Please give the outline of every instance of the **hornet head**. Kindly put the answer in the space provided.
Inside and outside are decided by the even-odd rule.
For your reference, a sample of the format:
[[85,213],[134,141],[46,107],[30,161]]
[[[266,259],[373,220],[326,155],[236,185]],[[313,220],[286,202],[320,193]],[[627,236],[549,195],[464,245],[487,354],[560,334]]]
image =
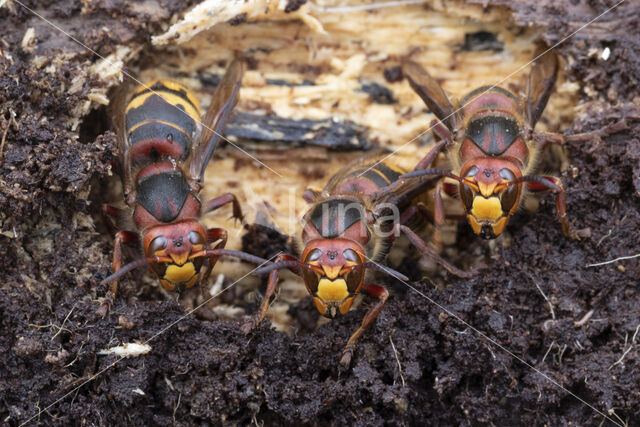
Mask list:
[[510,217],[515,213],[521,198],[522,190],[522,183],[513,183],[522,176],[520,169],[512,161],[490,158],[481,158],[470,161],[463,166],[460,176],[459,193],[466,212],[469,223],[476,234],[485,239],[493,239],[500,235],[504,230]]
[[336,239],[321,239],[310,241],[305,248],[302,254],[302,263],[307,265],[303,270],[303,278],[306,286],[313,299],[317,309],[323,315],[330,318],[335,317],[339,314],[346,314],[349,310],[355,297],[359,292],[364,282],[365,270],[362,265],[365,260],[365,253],[361,246],[352,240],[338,238]]
[[206,231],[197,221],[190,220],[174,224],[154,226],[144,232],[143,243],[146,256],[150,258],[155,256],[158,261],[149,263],[150,268],[158,277],[163,287],[169,291],[179,290],[192,287],[197,281],[204,259],[202,252],[206,247]]

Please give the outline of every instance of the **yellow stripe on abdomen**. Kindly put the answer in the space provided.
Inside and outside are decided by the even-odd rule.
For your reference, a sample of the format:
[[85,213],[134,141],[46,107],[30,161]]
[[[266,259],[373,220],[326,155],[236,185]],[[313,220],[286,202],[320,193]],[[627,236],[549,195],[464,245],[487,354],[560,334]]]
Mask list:
[[[125,109],[127,134],[131,133],[145,123],[155,122],[164,124],[180,130],[190,140],[195,134],[200,118],[200,109],[194,97],[185,87],[174,82],[166,81],[153,83],[136,91],[127,105]],[[167,135],[146,135],[145,138],[162,139]],[[172,132],[165,126],[163,132],[168,130],[167,134]],[[191,146],[190,142],[186,145]]]
[[[177,108],[185,112],[181,113],[177,110],[175,114],[186,114],[195,121],[199,121],[200,117],[200,113],[198,109],[191,104],[186,97],[175,93],[159,90],[161,91],[149,91],[133,97],[127,106],[126,113],[128,113],[133,109],[143,107],[149,98],[154,96],[158,96],[162,98],[164,102]],[[162,119],[169,121],[166,117]]]

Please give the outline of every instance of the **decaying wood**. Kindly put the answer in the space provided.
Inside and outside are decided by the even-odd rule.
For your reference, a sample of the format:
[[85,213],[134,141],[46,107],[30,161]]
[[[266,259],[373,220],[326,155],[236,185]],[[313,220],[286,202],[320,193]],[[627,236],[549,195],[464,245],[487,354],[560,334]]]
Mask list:
[[[238,107],[225,132],[236,147],[228,145],[219,151],[207,171],[203,198],[207,199],[232,190],[239,198],[249,222],[269,223],[289,235],[300,234],[299,221],[307,207],[300,195],[310,186],[322,187],[331,174],[369,149],[381,148],[395,153],[394,160],[406,168],[412,168],[428,149],[432,139],[428,128],[433,117],[401,76],[401,64],[408,59],[417,61],[437,77],[448,92],[460,97],[476,87],[488,84],[499,84],[517,92],[522,90],[529,71],[528,65],[540,36],[537,29],[511,27],[509,10],[502,7],[483,8],[458,1],[408,2],[391,7],[362,9],[360,1],[343,2],[333,1],[314,2],[287,9],[287,1],[234,2],[209,0],[195,7],[165,33],[151,40],[161,50],[141,57],[138,68],[130,69],[143,81],[164,77],[176,79],[195,89],[203,105],[218,82],[225,64],[234,57],[243,56],[249,66],[244,78]],[[578,86],[560,78],[540,126],[561,130],[571,119]],[[230,231],[229,248],[239,248],[244,230],[228,219],[229,213],[223,210],[205,218],[206,225],[226,227]],[[303,287],[292,285],[283,287],[284,300],[302,297]],[[238,263],[221,262],[216,271],[232,276],[238,276]],[[287,325],[286,317],[276,316],[276,324]],[[275,313],[286,313],[286,308],[274,308]],[[444,240],[453,241],[455,234],[451,233]]]
[[[306,206],[299,198],[294,207],[289,199],[299,197],[307,186],[321,186],[331,173],[369,148],[379,147],[398,152],[395,159],[406,167],[412,167],[429,147],[430,135],[415,138],[428,129],[432,116],[399,73],[402,62],[409,58],[420,63],[441,80],[445,90],[458,97],[483,84],[499,84],[517,91],[522,88],[539,33],[535,30],[509,27],[510,14],[506,8],[494,7],[488,9],[455,1],[443,3],[433,1],[367,10],[351,7],[362,2],[317,2],[303,5],[289,13],[285,12],[287,2],[231,2],[207,1],[198,6],[152,42],[164,50],[141,60],[139,69],[131,69],[144,81],[159,77],[175,78],[197,90],[204,106],[226,62],[239,54],[250,64],[243,82],[237,114],[231,120],[227,133],[233,142],[267,165],[275,174],[230,146],[221,150],[207,172],[205,196],[213,197],[230,181],[240,188],[237,192],[252,221],[265,199],[281,215],[301,215]],[[561,130],[571,117],[578,86],[561,78],[541,124]],[[350,155],[328,153],[324,161],[312,151],[306,156],[305,145],[355,151]],[[233,228],[226,220],[227,213],[223,212],[208,221]],[[304,166],[290,162],[291,157],[311,160]],[[227,23],[232,15],[244,18]],[[232,239],[229,246],[236,247],[239,241]]]

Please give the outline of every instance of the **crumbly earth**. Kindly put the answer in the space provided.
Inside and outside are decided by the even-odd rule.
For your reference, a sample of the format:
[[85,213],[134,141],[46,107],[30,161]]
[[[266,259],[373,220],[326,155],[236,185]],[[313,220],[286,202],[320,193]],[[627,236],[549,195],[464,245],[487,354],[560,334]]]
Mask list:
[[[116,145],[115,135],[100,123],[101,111],[91,113],[74,129],[78,103],[94,83],[85,71],[96,58],[9,0],[0,6],[0,125],[7,138],[1,149],[0,206],[0,284],[0,422],[16,425],[25,422],[44,425],[93,424],[314,424],[550,424],[595,425],[621,423],[637,425],[640,418],[640,297],[637,286],[640,269],[638,258],[588,268],[592,264],[638,253],[640,221],[640,100],[637,89],[640,72],[640,10],[629,0],[557,49],[569,65],[568,78],[584,83],[583,107],[571,129],[572,133],[598,129],[624,119],[626,128],[599,141],[569,143],[567,150],[570,166],[564,176],[570,218],[579,227],[591,227],[593,238],[578,242],[567,241],[553,218],[553,196],[543,196],[538,213],[521,213],[510,223],[508,239],[492,244],[477,241],[466,226],[460,228],[456,250],[485,260],[489,267],[470,281],[439,275],[423,278],[414,259],[404,259],[401,270],[410,274],[415,291],[389,279],[379,278],[391,289],[390,301],[360,342],[350,368],[338,366],[339,351],[364,314],[365,304],[343,318],[314,329],[317,314],[308,298],[290,309],[298,333],[293,338],[271,329],[267,321],[247,337],[240,332],[237,320],[201,321],[139,279],[126,281],[109,317],[96,316],[99,280],[109,274],[112,240],[98,214]],[[105,56],[115,43],[141,47],[150,26],[165,27],[170,17],[188,5],[170,0],[151,0],[143,11],[132,2],[90,0],[82,2],[25,2]],[[508,4],[518,26],[540,25],[551,44],[616,3],[612,1],[472,1],[484,4]],[[97,354],[101,350],[137,340],[153,347],[147,355],[119,360],[118,356]],[[278,238],[254,227],[244,243],[264,248],[261,239]],[[27,27],[37,28],[38,52],[32,52],[23,38]],[[39,67],[30,60],[35,53],[43,58]],[[607,48],[611,54],[605,61],[601,53]]]

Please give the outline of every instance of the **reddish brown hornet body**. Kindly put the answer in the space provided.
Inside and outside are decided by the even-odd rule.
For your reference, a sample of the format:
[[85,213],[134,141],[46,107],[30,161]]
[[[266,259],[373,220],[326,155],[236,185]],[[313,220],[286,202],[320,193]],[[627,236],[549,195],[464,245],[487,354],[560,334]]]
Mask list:
[[[330,319],[349,311],[357,294],[362,292],[377,300],[365,315],[360,327],[351,336],[342,354],[341,364],[349,366],[357,340],[380,312],[388,296],[387,290],[380,285],[365,282],[366,268],[379,270],[403,280],[409,279],[378,263],[397,234],[401,231],[421,250],[434,258],[454,274],[467,277],[471,274],[459,270],[443,260],[424,243],[414,232],[404,225],[412,216],[418,213],[412,203],[416,195],[423,193],[425,184],[433,185],[432,181],[403,187],[391,192],[379,191],[397,180],[404,171],[388,162],[381,162],[364,166],[359,162],[356,167],[349,165],[332,178],[321,193],[308,190],[304,199],[313,204],[303,219],[302,243],[304,247],[300,258],[283,254],[273,265],[257,270],[258,274],[270,272],[266,293],[260,309],[254,318],[242,327],[246,334],[264,319],[278,280],[278,268],[288,268],[301,275],[318,311]],[[387,215],[389,207],[396,208],[398,215]]]
[[[261,263],[266,261],[241,252],[224,250],[228,233],[222,228],[205,229],[198,220],[201,215],[232,202],[234,218],[242,219],[240,205],[232,194],[228,193],[202,205],[198,197],[202,184],[205,169],[220,139],[220,135],[236,103],[243,71],[241,63],[233,62],[215,92],[202,126],[197,101],[185,87],[170,81],[158,81],[136,91],[125,104],[116,107],[116,124],[120,139],[123,184],[126,202],[130,208],[135,230],[120,231],[116,234],[113,264],[114,274],[102,282],[111,284],[110,293],[101,307],[100,314],[106,314],[117,291],[119,277],[136,267],[147,265],[158,277],[162,286],[169,291],[192,287],[199,281],[202,287],[220,255],[232,255],[251,262]],[[123,267],[122,244],[141,241],[145,257]],[[104,210],[108,214],[118,217],[125,214],[116,208],[107,205]],[[207,265],[202,276],[200,271],[205,261]],[[213,249],[207,246],[216,243]]]
[[[534,131],[534,127],[545,107],[555,83],[558,67],[557,58],[554,53],[548,52],[535,59],[530,73],[526,98],[521,98],[504,89],[493,86],[485,86],[470,92],[459,104],[451,102],[441,87],[428,73],[415,63],[407,63],[403,70],[412,87],[441,122],[433,122],[433,133],[440,142],[418,165],[415,171],[401,177],[406,178],[432,175],[448,177],[458,181],[458,193],[466,213],[467,219],[474,232],[485,239],[495,238],[503,232],[509,219],[516,211],[524,195],[528,192],[551,191],[556,194],[557,217],[566,236],[572,239],[578,239],[590,236],[590,229],[575,230],[567,220],[565,189],[558,177],[529,175],[536,167],[537,155],[543,147],[550,143],[564,143],[570,139],[587,139],[590,134],[574,135],[569,137],[559,134]],[[428,169],[438,153],[442,149],[446,150],[453,170]],[[455,190],[445,184],[443,189],[454,196]],[[434,217],[444,219],[443,212],[437,212]],[[436,197],[440,199],[441,183]],[[436,204],[436,208],[443,206],[441,202]]]

